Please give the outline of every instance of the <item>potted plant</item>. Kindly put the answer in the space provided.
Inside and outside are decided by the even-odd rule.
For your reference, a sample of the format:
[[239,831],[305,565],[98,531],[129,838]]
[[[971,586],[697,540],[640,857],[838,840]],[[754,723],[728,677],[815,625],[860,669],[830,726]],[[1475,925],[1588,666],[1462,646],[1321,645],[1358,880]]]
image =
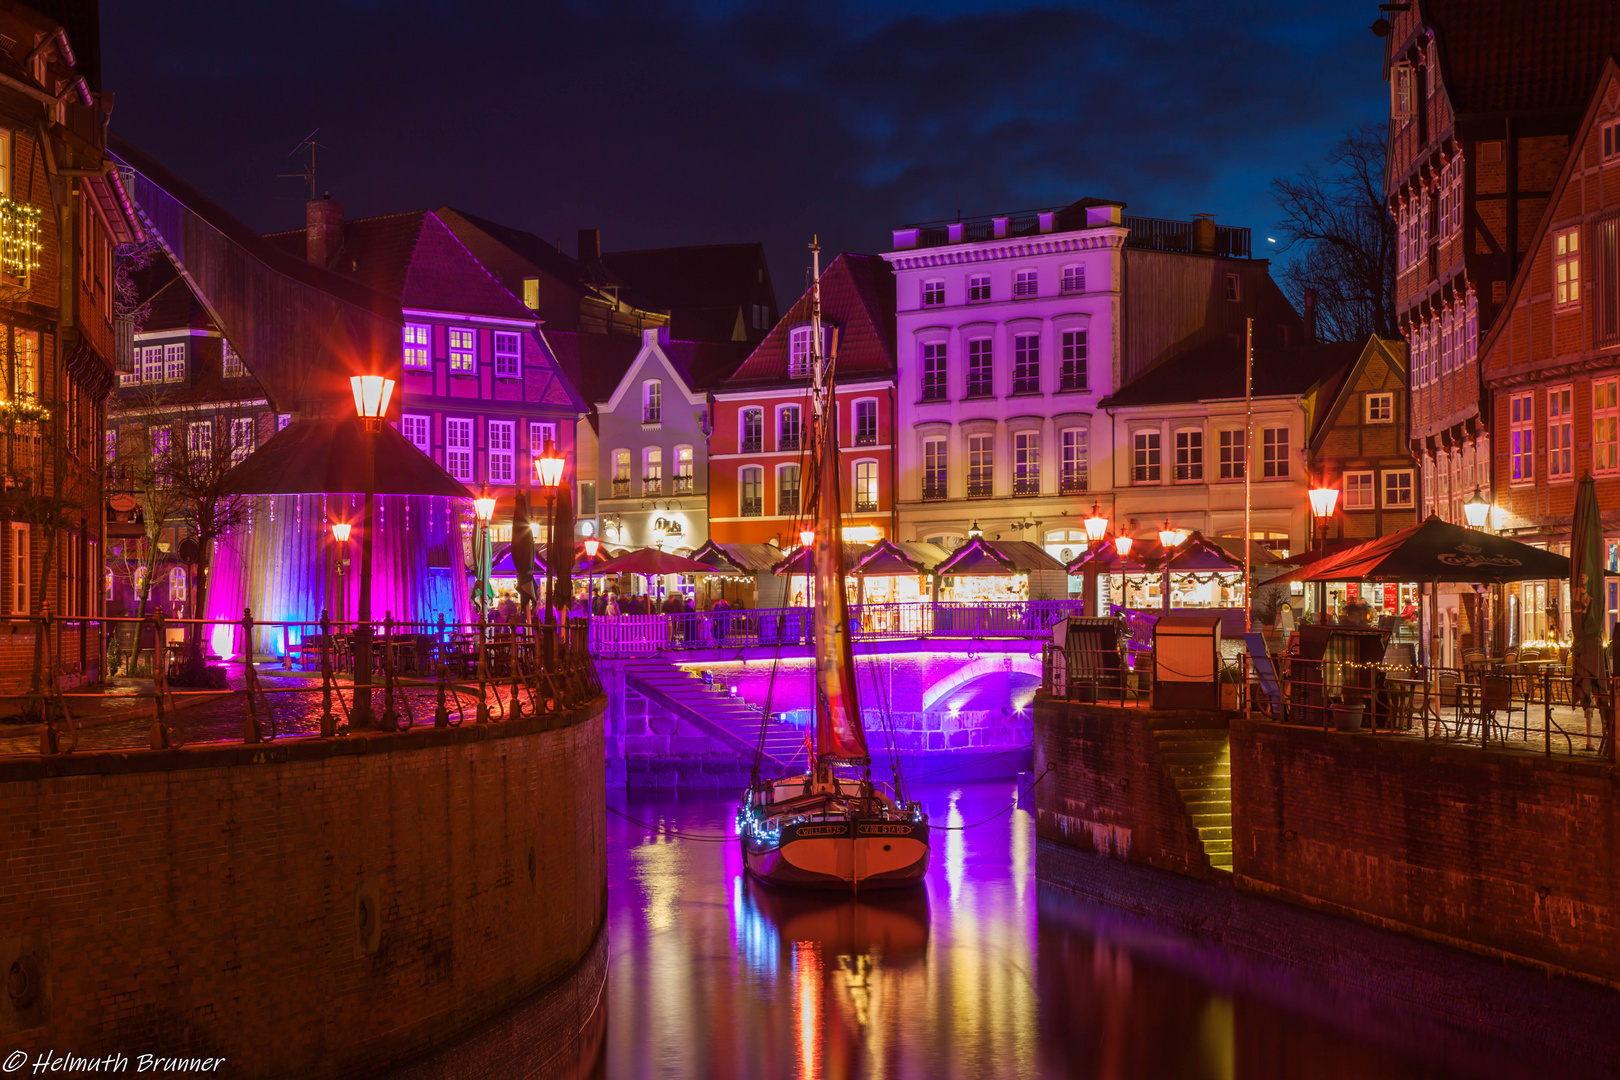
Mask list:
[[1330,712],[1336,729],[1345,732],[1355,732],[1360,730],[1366,709],[1365,701],[1346,701],[1340,697],[1329,698]]

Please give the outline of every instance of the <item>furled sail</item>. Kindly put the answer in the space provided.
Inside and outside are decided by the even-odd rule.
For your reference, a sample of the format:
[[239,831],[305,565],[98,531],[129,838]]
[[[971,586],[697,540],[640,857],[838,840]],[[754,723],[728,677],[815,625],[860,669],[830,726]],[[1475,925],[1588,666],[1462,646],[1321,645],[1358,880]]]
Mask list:
[[840,517],[841,504],[836,429],[823,421],[818,421],[816,435],[818,484],[812,559],[814,582],[813,630],[817,695],[816,752],[819,759],[859,760],[869,756],[861,719],[849,623]]

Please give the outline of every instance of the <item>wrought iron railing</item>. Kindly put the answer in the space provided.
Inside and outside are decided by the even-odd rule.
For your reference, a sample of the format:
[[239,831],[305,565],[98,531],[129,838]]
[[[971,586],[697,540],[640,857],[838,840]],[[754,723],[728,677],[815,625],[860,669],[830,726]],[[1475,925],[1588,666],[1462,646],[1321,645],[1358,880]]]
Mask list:
[[1083,473],[1072,473],[1066,472],[1061,475],[1060,482],[1060,494],[1082,494],[1087,492],[1088,488],[1087,476]]
[[1016,476],[1013,481],[1013,496],[1018,497],[1028,497],[1040,495],[1040,480],[1038,474],[1030,474],[1022,476]]
[[622,479],[615,479],[612,481],[611,490],[613,497],[629,497],[631,490],[631,483],[628,478]]
[[993,481],[989,479],[978,479],[970,478],[967,485],[967,498],[972,499],[984,499],[993,497],[994,493]]

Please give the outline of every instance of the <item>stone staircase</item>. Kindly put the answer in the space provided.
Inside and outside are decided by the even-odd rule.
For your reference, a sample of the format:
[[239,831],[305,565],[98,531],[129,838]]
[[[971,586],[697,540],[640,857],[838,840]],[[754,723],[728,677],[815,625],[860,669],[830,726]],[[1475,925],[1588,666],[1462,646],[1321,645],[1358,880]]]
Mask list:
[[1231,789],[1229,733],[1226,729],[1161,729],[1154,732],[1164,769],[1174,783],[1212,866],[1218,874],[1231,874],[1233,865],[1232,844]]
[[[626,659],[624,667],[627,687],[665,706],[684,719],[735,749],[745,762],[751,762],[759,733],[760,711],[703,683],[700,676],[660,657]],[[766,734],[762,769],[766,775],[803,771],[805,759],[804,743],[806,732],[801,728],[779,721],[772,723]]]

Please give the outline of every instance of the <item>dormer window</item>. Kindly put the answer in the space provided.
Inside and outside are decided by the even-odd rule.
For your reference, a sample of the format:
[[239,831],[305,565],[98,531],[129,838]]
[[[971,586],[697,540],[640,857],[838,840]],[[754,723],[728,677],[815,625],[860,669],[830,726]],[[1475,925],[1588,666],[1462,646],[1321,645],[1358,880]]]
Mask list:
[[803,378],[808,376],[811,356],[811,347],[813,338],[811,326],[794,328],[790,335],[790,346],[788,362],[788,377],[793,378]]
[[922,285],[922,303],[923,307],[944,305],[945,301],[945,282],[941,279],[925,280]]

